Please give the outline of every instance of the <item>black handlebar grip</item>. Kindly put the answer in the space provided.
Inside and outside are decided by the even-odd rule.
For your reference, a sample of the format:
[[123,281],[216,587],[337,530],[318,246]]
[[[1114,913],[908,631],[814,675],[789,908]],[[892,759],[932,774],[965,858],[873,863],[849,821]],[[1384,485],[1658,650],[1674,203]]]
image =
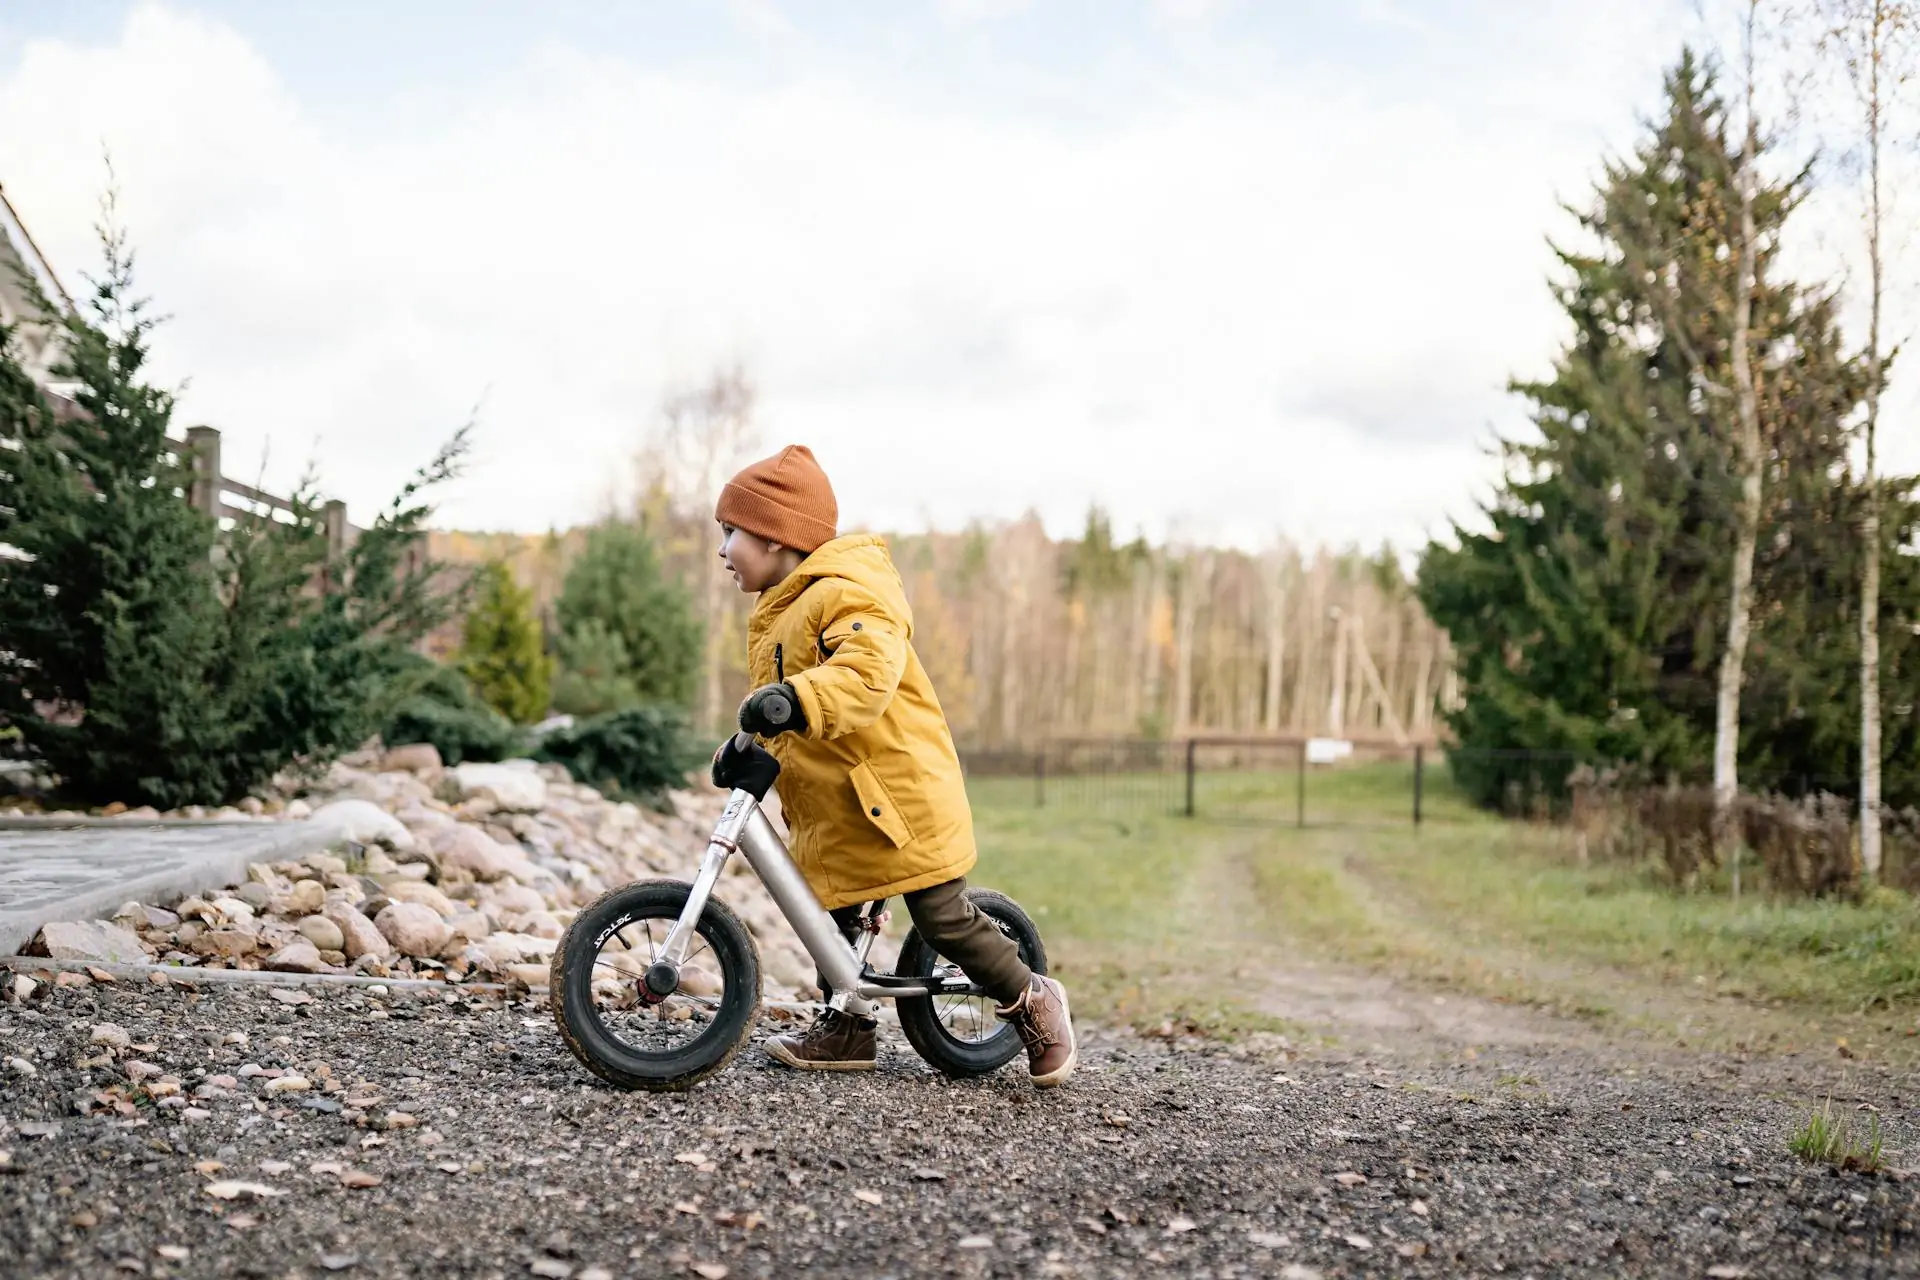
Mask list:
[[764,696],[759,708],[760,713],[769,724],[778,727],[787,725],[792,720],[794,709],[792,701],[783,694],[776,692]]

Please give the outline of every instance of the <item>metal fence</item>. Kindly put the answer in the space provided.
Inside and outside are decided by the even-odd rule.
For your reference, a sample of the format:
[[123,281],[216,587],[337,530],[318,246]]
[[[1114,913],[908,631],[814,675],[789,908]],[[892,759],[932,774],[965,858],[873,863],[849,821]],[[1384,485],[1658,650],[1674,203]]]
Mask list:
[[978,794],[1002,804],[1076,808],[1098,813],[1204,817],[1212,820],[1306,826],[1367,824],[1400,825],[1456,820],[1469,814],[1435,748],[1419,744],[1353,743],[1349,754],[1323,761],[1306,739],[1198,737],[1178,740],[1055,740],[1035,749],[963,752],[971,786]]

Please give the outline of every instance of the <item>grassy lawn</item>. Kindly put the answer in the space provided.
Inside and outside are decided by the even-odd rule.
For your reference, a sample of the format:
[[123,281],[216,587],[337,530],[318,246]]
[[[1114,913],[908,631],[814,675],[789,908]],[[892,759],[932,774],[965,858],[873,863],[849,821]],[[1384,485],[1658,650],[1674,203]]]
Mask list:
[[1411,827],[1411,776],[1405,765],[1381,765],[1317,772],[1309,777],[1306,829],[1292,827],[1297,801],[1292,774],[1202,775],[1193,820],[1178,816],[1185,790],[1177,779],[1049,781],[1047,805],[1037,808],[1032,781],[980,779],[972,787],[983,856],[977,879],[1013,894],[1036,913],[1056,964],[1087,1011],[1144,1024],[1181,1019],[1226,1032],[1271,1025],[1258,976],[1303,954],[1385,971],[1410,980],[1708,1042],[1803,1042],[1843,1034],[1884,1044],[1908,1038],[1920,1013],[1920,902],[1889,892],[1856,904],[1670,891],[1649,868],[1577,863],[1559,832],[1476,814],[1449,787],[1443,769],[1428,770],[1424,828]]

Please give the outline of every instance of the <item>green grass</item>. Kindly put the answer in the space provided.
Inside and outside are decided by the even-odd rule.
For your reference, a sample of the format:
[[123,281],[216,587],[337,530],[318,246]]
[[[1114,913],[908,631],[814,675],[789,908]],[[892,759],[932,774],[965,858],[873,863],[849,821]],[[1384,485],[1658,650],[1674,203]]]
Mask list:
[[[1920,1000],[1920,902],[1888,891],[1858,903],[1675,892],[1648,868],[1578,863],[1563,832],[1476,814],[1447,784],[1443,770],[1428,770],[1427,826],[1413,830],[1406,766],[1357,766],[1309,775],[1308,828],[1294,829],[1295,779],[1289,774],[1202,775],[1194,820],[1177,815],[1182,789],[1109,781],[1081,789],[1051,779],[1046,807],[1035,807],[1032,780],[984,780],[972,786],[983,853],[978,879],[1010,892],[1035,911],[1051,951],[1089,1011],[1142,1023],[1183,1019],[1227,1030],[1262,1025],[1259,973],[1305,954],[1393,972],[1422,983],[1652,1026],[1697,1025],[1705,1012],[1771,1006],[1787,1018],[1875,1016],[1876,1031],[1911,1029]],[[1730,1024],[1725,1040],[1751,1038]],[[1227,820],[1228,811],[1269,821]]]
[[1884,1141],[1876,1115],[1869,1115],[1867,1132],[1862,1136],[1844,1114],[1835,1118],[1830,1097],[1820,1110],[1814,1112],[1789,1141],[1789,1150],[1809,1163],[1824,1164],[1841,1169],[1872,1173],[1881,1171],[1885,1166],[1883,1157]]

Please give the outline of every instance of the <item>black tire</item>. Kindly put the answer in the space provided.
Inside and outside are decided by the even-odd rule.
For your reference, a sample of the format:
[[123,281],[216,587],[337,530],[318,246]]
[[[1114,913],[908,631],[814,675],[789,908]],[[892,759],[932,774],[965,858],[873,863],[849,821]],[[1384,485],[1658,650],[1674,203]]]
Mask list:
[[761,996],[757,944],[731,908],[710,896],[697,925],[697,936],[711,948],[725,985],[705,1029],[688,1043],[664,1052],[649,1052],[621,1039],[608,1024],[594,993],[595,964],[609,935],[641,921],[675,922],[686,904],[691,886],[678,880],[643,880],[608,892],[580,912],[554,952],[550,970],[549,1000],[562,1036],[574,1055],[595,1075],[621,1088],[655,1091],[682,1091],[722,1070],[747,1042],[758,1018]]
[[[938,997],[909,997],[896,1000],[898,1018],[904,1035],[922,1059],[947,1076],[961,1078],[990,1074],[1020,1055],[1023,1047],[1013,1026],[1003,1023],[985,1039],[971,1040],[955,1035],[941,1014]],[[972,888],[967,891],[969,900],[990,918],[1019,946],[1021,957],[1035,974],[1047,973],[1047,957],[1039,931],[1021,907],[1013,899],[991,890]],[[915,930],[910,930],[903,944],[894,970],[898,976],[928,978],[943,961]]]

